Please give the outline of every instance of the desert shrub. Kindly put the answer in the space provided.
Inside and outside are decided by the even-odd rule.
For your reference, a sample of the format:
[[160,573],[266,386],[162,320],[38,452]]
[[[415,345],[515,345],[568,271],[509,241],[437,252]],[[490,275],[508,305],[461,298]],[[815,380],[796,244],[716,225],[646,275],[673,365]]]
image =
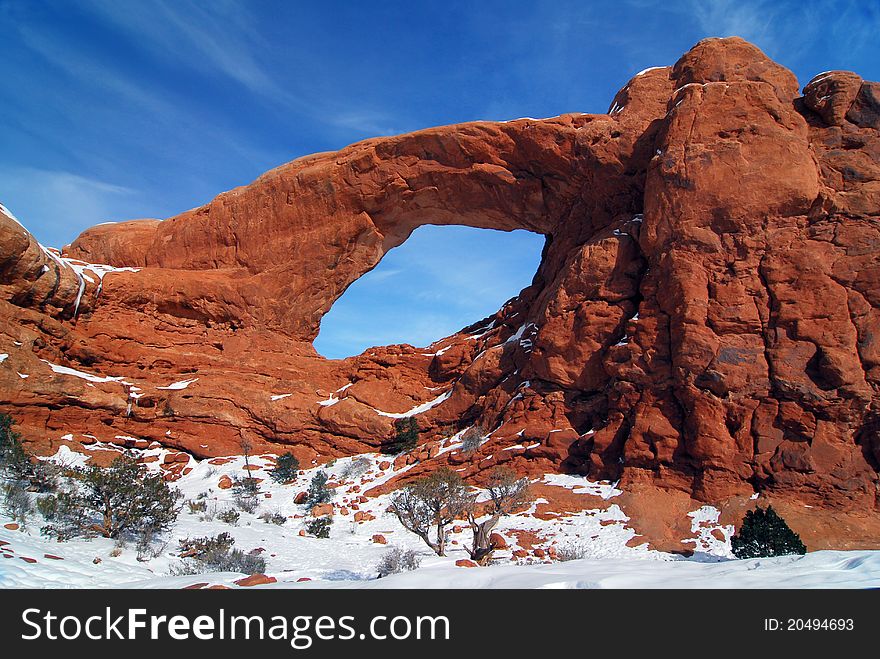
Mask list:
[[480,446],[487,433],[481,426],[476,425],[469,428],[462,434],[461,439],[462,443],[461,450],[464,453],[474,453]]
[[732,550],[736,558],[759,558],[797,554],[801,555],[806,553],[806,547],[798,536],[776,512],[771,505],[766,509],[759,508],[747,512],[738,533],[731,538]]
[[329,502],[332,497],[332,490],[326,486],[328,478],[324,470],[320,470],[312,477],[305,501],[306,508],[310,510],[316,505]]
[[47,497],[42,497],[37,499],[36,504],[36,511],[40,514],[47,520],[51,520],[55,518],[57,512],[58,502],[58,498],[55,496],[49,496]]
[[180,493],[170,488],[161,475],[151,473],[128,454],[116,458],[110,466],[105,468],[94,466],[72,470],[73,488],[52,496],[56,501],[44,504],[52,513],[51,523],[43,528],[43,532],[60,538],[99,534],[109,538],[116,538],[123,534],[138,535],[146,532],[157,533],[169,529],[178,516]]
[[384,454],[397,454],[411,451],[417,446],[419,435],[418,423],[414,417],[404,417],[396,420],[394,424],[395,431],[395,435],[393,439],[383,444],[381,449]]
[[222,533],[215,536],[196,538],[188,538],[179,540],[181,564],[172,568],[172,573],[179,575],[191,575],[206,572],[237,572],[247,574],[264,573],[266,568],[266,560],[257,554],[247,553],[234,548],[235,541],[229,533]]
[[380,578],[405,571],[411,571],[417,569],[420,565],[421,559],[415,551],[411,549],[404,549],[397,546],[393,546],[384,553],[377,567],[378,574],[378,578]]
[[287,517],[284,515],[278,512],[271,513],[267,511],[262,514],[259,518],[268,524],[269,523],[281,526],[287,522]]
[[232,508],[229,508],[222,511],[216,513],[216,518],[222,522],[232,525],[236,525],[240,518],[240,513],[236,510]]
[[588,550],[587,546],[582,543],[567,543],[556,547],[556,559],[563,562],[567,561],[583,559],[587,556]]
[[157,533],[148,528],[143,530],[138,534],[136,544],[137,560],[143,562],[157,558],[163,551],[168,542],[157,542]]
[[330,529],[333,520],[331,516],[312,518],[306,525],[306,531],[317,538],[325,539],[330,537]]
[[201,500],[189,500],[186,504],[189,510],[189,512],[193,514],[206,512],[207,508],[207,501],[203,499]]
[[354,459],[345,466],[341,473],[342,477],[349,480],[353,480],[358,478],[364,474],[369,470],[371,463],[369,459],[363,456]]
[[194,538],[186,538],[178,541],[181,558],[196,558],[200,560],[209,560],[214,556],[218,554],[224,554],[231,550],[235,542],[234,538],[226,531],[215,536],[210,536]]
[[284,483],[292,481],[296,479],[297,473],[300,467],[300,463],[292,453],[286,452],[277,458],[275,467],[268,472],[273,481],[277,483]]
[[34,505],[24,483],[19,480],[13,480],[3,486],[3,507],[6,513],[23,527],[26,527],[29,520],[34,511]]
[[258,480],[250,475],[242,478],[235,477],[232,482],[232,487],[233,499],[238,508],[248,513],[252,513],[259,507],[259,495],[260,493]]

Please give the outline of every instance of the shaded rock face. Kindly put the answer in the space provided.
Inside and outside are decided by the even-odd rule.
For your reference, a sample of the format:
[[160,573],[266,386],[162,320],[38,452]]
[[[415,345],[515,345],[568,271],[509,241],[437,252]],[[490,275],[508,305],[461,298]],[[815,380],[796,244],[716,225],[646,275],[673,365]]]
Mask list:
[[[417,417],[425,437],[447,436],[476,423],[491,434],[473,455],[426,456],[434,464],[452,460],[472,478],[502,462],[527,475],[562,470],[638,487],[661,487],[712,503],[761,491],[823,508],[876,512],[880,455],[880,268],[877,263],[880,234],[880,87],[849,72],[821,73],[799,93],[794,75],[739,38],[704,40],[672,65],[635,76],[617,95],[608,114],[462,124],[362,142],[339,151],[295,160],[188,213],[164,220],[98,226],[84,233],[58,257],[40,248],[21,226],[0,215],[0,350],[10,355],[0,366],[0,400],[42,451],[54,450],[66,432],[77,442],[137,437],[205,456],[235,453],[242,438],[263,451],[289,447],[303,461],[373,450],[393,433],[394,416],[421,406]],[[386,345],[342,361],[323,360],[311,347],[323,315],[352,283],[423,224],[457,224],[503,230],[527,229],[547,236],[542,261],[531,285],[494,315],[426,349]],[[96,381],[57,371],[57,364],[115,380]],[[128,268],[98,276],[79,261]]]

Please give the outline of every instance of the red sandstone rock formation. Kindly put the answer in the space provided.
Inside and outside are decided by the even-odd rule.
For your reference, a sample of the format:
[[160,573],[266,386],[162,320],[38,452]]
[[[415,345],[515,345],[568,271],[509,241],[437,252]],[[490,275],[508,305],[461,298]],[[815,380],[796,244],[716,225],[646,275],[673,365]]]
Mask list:
[[[41,248],[20,225],[0,215],[0,351],[0,405],[20,420],[26,435],[42,451],[54,450],[67,432],[75,442],[151,440],[201,456],[235,454],[242,439],[264,452],[289,445],[302,461],[374,450],[392,431],[391,416],[435,400],[417,419],[428,438],[439,439],[476,422],[493,433],[474,456],[424,450],[420,460],[464,463],[471,478],[502,461],[523,473],[566,470],[621,482],[629,491],[678,491],[710,503],[762,493],[823,508],[877,517],[880,452],[880,269],[877,262],[880,233],[880,86],[845,71],[820,74],[799,93],[794,75],[739,38],[704,40],[671,66],[637,75],[617,94],[608,115],[569,114],[549,119],[470,123],[363,141],[340,151],[297,159],[199,208],[161,222],[150,220],[94,227],[63,250],[67,261]],[[457,224],[505,230],[526,229],[546,235],[546,249],[533,283],[496,314],[425,350],[403,345],[376,348],[340,362],[322,359],[311,347],[322,317],[345,289],[422,224]],[[138,269],[103,273],[82,262]],[[58,365],[102,376],[91,380],[69,374]]]

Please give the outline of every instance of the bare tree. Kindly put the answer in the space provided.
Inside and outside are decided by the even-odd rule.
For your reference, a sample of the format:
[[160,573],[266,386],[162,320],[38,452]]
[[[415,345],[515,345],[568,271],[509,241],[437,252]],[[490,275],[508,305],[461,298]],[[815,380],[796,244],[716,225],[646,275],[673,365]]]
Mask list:
[[466,430],[462,435],[461,438],[462,443],[461,448],[462,453],[468,454],[475,453],[489,433],[480,425],[474,425]]
[[490,540],[491,534],[501,517],[509,514],[531,500],[527,478],[517,479],[514,473],[508,469],[500,467],[494,470],[490,476],[488,487],[489,500],[488,518],[481,522],[477,522],[478,516],[476,503],[469,506],[466,511],[468,519],[473,535],[473,542],[471,547],[465,547],[474,561],[482,565],[488,563],[496,547]]
[[244,458],[245,468],[245,477],[235,477],[233,481],[233,487],[234,499],[237,505],[247,512],[253,512],[259,505],[258,497],[259,493],[259,486],[258,481],[252,474],[250,466],[250,458],[253,448],[252,442],[248,439],[242,436],[239,442],[240,449]]
[[447,468],[443,468],[423,478],[416,480],[398,491],[392,499],[393,511],[403,526],[420,537],[438,556],[445,556],[447,534],[446,527],[456,519],[463,517],[473,505],[474,499],[467,486],[462,480],[459,474]]

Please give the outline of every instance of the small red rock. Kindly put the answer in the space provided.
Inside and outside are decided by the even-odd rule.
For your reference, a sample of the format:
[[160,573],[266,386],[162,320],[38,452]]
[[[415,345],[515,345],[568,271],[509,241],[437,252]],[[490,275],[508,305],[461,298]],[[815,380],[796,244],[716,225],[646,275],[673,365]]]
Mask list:
[[258,573],[235,581],[234,583],[240,586],[247,587],[275,583],[277,580],[273,577]]

